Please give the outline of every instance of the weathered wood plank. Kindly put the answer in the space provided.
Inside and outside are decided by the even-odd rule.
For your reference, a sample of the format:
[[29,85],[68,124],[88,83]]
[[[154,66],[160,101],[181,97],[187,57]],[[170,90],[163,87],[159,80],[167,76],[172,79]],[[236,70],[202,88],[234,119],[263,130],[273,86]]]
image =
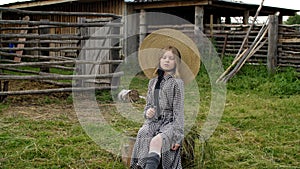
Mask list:
[[0,80],[70,80],[87,79],[98,79],[105,78],[120,77],[125,74],[122,72],[116,72],[118,73],[113,73],[97,75],[50,75],[46,76],[32,75],[18,76],[20,75],[4,75],[0,76]]
[[208,0],[198,1],[195,0],[191,1],[177,1],[169,2],[171,1],[166,2],[162,2],[148,3],[139,3],[134,5],[134,9],[138,10],[139,9],[153,9],[158,8],[175,7],[179,7],[190,6],[207,5],[209,4],[209,2]]

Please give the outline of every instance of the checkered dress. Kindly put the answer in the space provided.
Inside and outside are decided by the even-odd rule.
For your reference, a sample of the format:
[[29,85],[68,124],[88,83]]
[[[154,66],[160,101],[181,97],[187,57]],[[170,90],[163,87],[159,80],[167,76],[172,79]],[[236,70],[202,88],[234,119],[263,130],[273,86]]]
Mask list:
[[172,144],[176,143],[181,144],[184,136],[184,84],[182,80],[174,78],[172,75],[165,75],[160,85],[159,98],[160,114],[156,113],[154,117],[147,119],[145,114],[148,109],[154,106],[154,95],[155,85],[157,81],[157,78],[151,79],[148,86],[147,101],[144,111],[144,116],[146,120],[143,125],[138,132],[132,155],[131,166],[132,169],[138,169],[138,165],[139,166],[144,169],[146,161],[145,157],[147,157],[149,150],[149,145],[152,138],[156,135],[160,133],[163,139],[162,158],[161,162],[163,169],[182,169],[181,162],[180,153],[180,149],[173,151],[170,149]]

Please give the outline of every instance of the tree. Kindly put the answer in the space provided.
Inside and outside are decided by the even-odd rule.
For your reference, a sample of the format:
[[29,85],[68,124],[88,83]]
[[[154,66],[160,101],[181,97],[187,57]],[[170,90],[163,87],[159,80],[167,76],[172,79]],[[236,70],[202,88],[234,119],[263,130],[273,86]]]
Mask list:
[[300,15],[296,14],[295,16],[290,16],[287,20],[286,22],[285,20],[285,24],[290,25],[296,24],[300,24]]

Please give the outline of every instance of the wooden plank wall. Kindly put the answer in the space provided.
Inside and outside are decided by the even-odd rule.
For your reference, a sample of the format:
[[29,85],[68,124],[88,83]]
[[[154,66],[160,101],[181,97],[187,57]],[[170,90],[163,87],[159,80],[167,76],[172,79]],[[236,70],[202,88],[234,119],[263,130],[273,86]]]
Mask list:
[[295,25],[291,26],[285,25],[279,25],[279,35],[278,54],[279,55],[278,64],[280,66],[289,66],[294,67],[299,73],[300,71],[300,25]]
[[[108,43],[113,39],[118,42],[123,38],[122,32],[115,32],[111,31],[107,32],[100,32],[96,36],[91,34],[80,34],[82,29],[110,28],[119,30],[123,27],[123,23],[110,22],[115,18],[120,18],[120,16],[103,13],[62,12],[54,11],[49,12],[45,11],[34,12],[32,11],[21,11],[25,16],[37,13],[41,16],[47,16],[51,15],[56,16],[75,16],[80,18],[98,15],[97,19],[90,22],[71,22],[43,20],[36,20],[30,19],[30,21],[18,20],[8,20],[2,19],[0,25],[0,71],[0,80],[8,81],[21,80],[35,80],[63,88],[46,89],[40,90],[12,91],[0,92],[0,96],[5,95],[38,94],[43,94],[57,92],[70,92],[75,88],[72,88],[72,80],[79,81],[87,81],[90,79],[107,79],[113,76],[118,77],[122,75],[122,72],[113,73],[110,69],[105,72],[96,72],[92,74],[82,74],[82,69],[74,66],[79,65],[93,65],[107,67],[113,67],[104,65],[116,65],[123,62],[119,56],[109,56],[105,59],[99,59],[89,60],[89,58],[79,57],[76,55],[67,55],[65,51],[71,51],[82,56],[81,51],[106,51],[110,54],[111,51],[118,51],[113,53],[118,55],[123,48],[120,43],[119,45],[109,43],[104,46],[102,42],[104,38]],[[76,85],[77,90],[105,89],[116,88],[112,86],[105,80],[105,86],[99,83],[96,84],[94,89],[86,87],[82,85]],[[75,33],[54,34],[57,32],[51,32],[49,28],[53,29],[54,26],[55,29],[66,28],[71,28],[79,31]],[[80,42],[91,39],[94,43],[100,45],[94,46],[83,46]],[[18,48],[10,46],[9,44],[23,44],[23,46]],[[13,60],[16,57],[21,59],[17,62]],[[25,38],[27,41],[20,41],[19,38]],[[58,52],[58,55],[52,55],[51,52]],[[26,30],[30,33],[25,34],[21,31]],[[16,72],[17,75],[11,75],[11,72]],[[25,51],[21,53],[16,53],[16,51]],[[43,68],[47,68],[46,72]],[[4,11],[7,9],[1,9]],[[21,28],[19,27],[25,25]]]
[[[235,56],[239,49],[247,32],[245,31],[251,26],[249,25],[227,25],[223,24],[221,25],[215,24],[214,23],[212,33],[210,30],[210,25],[205,25],[205,33],[207,37],[212,39],[212,43],[215,45],[216,49],[220,56],[223,55],[230,55]],[[194,25],[190,24],[191,25],[170,25],[156,26],[152,26],[148,27],[148,32],[151,32],[160,28],[171,28],[179,30],[187,34],[193,35],[194,31]],[[266,63],[267,55],[267,49],[268,47],[266,43],[265,46],[254,55],[250,60],[251,62],[256,63],[260,62],[261,63]],[[249,37],[249,46],[251,41],[253,41],[259,31],[261,27],[262,26],[255,26]]]
[[[125,4],[126,3],[122,0],[106,0],[108,1],[82,2],[76,2],[61,4],[46,6],[28,8],[28,9],[25,10],[36,11],[54,11],[75,12],[88,12],[105,13],[109,13],[117,15],[122,15]],[[66,22],[77,23],[78,17],[76,16],[71,16],[49,15],[30,15],[31,20],[40,21],[38,20],[44,19],[48,19],[49,21],[62,22]],[[72,28],[57,28],[53,31],[57,34],[72,34],[76,33],[77,30]],[[3,20],[20,20],[23,16],[12,14],[14,13],[3,13]],[[95,18],[97,17],[89,16],[91,17],[86,17],[89,19]],[[7,33],[9,32],[5,32],[3,33]]]
[[[212,43],[214,44],[218,53],[220,57],[225,56],[235,56],[238,52],[250,25],[216,24],[213,25],[213,29],[211,32],[211,28],[209,24],[205,24],[205,33],[208,38],[211,38]],[[294,67],[300,73],[300,26],[294,25],[296,26],[279,25],[279,29],[278,56],[278,61],[277,65],[281,67]],[[263,47],[254,54],[248,61],[248,63],[255,64],[267,64],[268,48],[268,42],[266,42]],[[161,28],[171,28],[179,30],[187,34],[194,34],[194,25],[190,24],[191,25],[172,25],[150,26],[148,28],[149,33]],[[263,25],[255,25],[250,33],[248,43],[245,47],[249,47],[256,37],[262,26]],[[266,34],[265,39],[268,38]]]

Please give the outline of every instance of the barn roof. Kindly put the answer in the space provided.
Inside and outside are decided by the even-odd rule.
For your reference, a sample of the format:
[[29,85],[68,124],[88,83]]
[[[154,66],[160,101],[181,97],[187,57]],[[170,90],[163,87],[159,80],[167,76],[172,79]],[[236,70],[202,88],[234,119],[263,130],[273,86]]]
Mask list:
[[[229,16],[238,16],[242,14],[246,10],[250,10],[250,15],[254,15],[259,5],[253,4],[243,3],[242,1],[222,0],[124,0],[124,1],[133,5],[135,9],[153,9],[158,8],[177,7],[186,6],[201,5],[205,5],[210,7],[213,11],[222,13],[224,17],[224,13]],[[59,4],[60,3],[83,2],[105,1],[109,0],[29,0],[27,1],[17,2],[0,5],[0,7],[19,8],[26,8],[42,6]],[[282,16],[291,16],[296,15],[294,14],[300,11],[298,10],[267,6],[264,6],[260,13],[260,16],[265,16],[272,15],[279,11]]]
[[[186,6],[199,5],[203,5],[208,7],[216,13],[222,13],[224,17],[225,15],[232,16],[238,16],[243,15],[244,11],[248,10],[250,11],[250,15],[254,16],[259,6],[259,5],[255,4],[243,3],[242,1],[232,0],[134,0],[132,3],[135,9],[149,9],[162,8],[173,7]],[[279,12],[283,16],[294,16],[299,10],[283,8],[267,6],[263,6],[263,8],[260,13],[260,16],[264,16],[273,15],[277,12]]]

